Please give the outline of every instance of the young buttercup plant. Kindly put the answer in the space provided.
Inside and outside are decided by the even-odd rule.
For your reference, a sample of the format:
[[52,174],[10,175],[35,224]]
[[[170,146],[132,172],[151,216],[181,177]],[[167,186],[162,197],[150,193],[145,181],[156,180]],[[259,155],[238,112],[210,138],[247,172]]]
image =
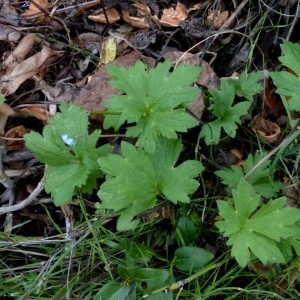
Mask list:
[[241,124],[241,117],[246,114],[251,105],[251,101],[244,101],[232,106],[235,98],[235,90],[234,85],[230,83],[226,79],[221,82],[220,90],[209,89],[209,93],[211,94],[211,101],[212,101],[210,109],[213,115],[217,117],[217,119],[213,121],[203,125],[200,133],[200,137],[205,139],[205,144],[210,145],[219,142],[221,134],[222,127],[226,133],[231,137],[235,137],[237,128],[237,124]]
[[100,131],[96,130],[91,134],[88,133],[88,127],[89,123],[87,113],[83,110],[75,105],[62,102],[60,106],[61,112],[56,114],[49,119],[49,124],[44,127],[42,135],[36,132],[31,132],[24,137],[27,146],[33,153],[38,160],[46,164],[45,190],[52,195],[55,205],[61,205],[71,201],[72,197],[78,190],[89,193],[96,187],[96,179],[104,176],[97,163],[97,159],[102,156],[110,153],[110,146],[108,145],[97,148],[96,145],[100,135]]
[[[274,172],[270,168],[271,160],[267,160],[260,164],[256,171],[246,178],[246,181],[251,185],[255,192],[260,193],[263,197],[268,198],[276,197],[283,185],[282,183],[274,180]],[[262,151],[262,152],[253,154],[249,154],[242,167],[241,166],[233,165],[229,168],[225,168],[221,170],[216,171],[215,174],[221,178],[223,184],[227,185],[227,191],[229,192],[236,187],[240,180],[242,178],[257,164],[266,156],[266,152]]]
[[[213,121],[203,125],[200,133],[200,137],[205,139],[205,143],[208,145],[219,143],[222,129],[231,137],[235,137],[238,124],[241,124],[241,117],[246,115],[253,99],[253,95],[262,90],[262,86],[259,82],[263,76],[263,72],[253,72],[249,74],[243,72],[238,79],[232,79],[232,78],[221,80],[220,90],[210,89],[208,90],[210,94],[210,105],[209,109],[214,117],[218,117]],[[242,101],[233,106],[236,95],[247,99],[249,101]]]
[[181,202],[188,203],[190,200],[189,196],[195,192],[199,185],[198,181],[193,178],[199,175],[203,170],[203,166],[199,161],[193,160],[189,160],[184,162],[178,166],[175,166],[183,146],[179,140],[167,139],[161,136],[157,141],[155,152],[150,154],[145,152],[141,147],[137,148],[126,142],[121,142],[121,151],[122,155],[111,154],[106,157],[102,157],[98,160],[101,170],[106,173],[106,180],[101,186],[98,195],[102,202],[98,205],[98,209],[110,209],[120,214],[117,225],[117,230],[125,230],[134,229],[140,221],[133,218],[140,213],[155,206],[159,195],[163,196],[174,203]]
[[233,197],[226,201],[217,201],[220,216],[223,217],[221,221],[216,222],[216,225],[226,238],[228,237],[227,245],[232,246],[231,253],[241,267],[245,267],[249,262],[256,258],[260,260],[263,264],[286,263],[292,256],[292,248],[299,256],[299,252],[300,237],[299,233],[300,209],[292,207],[286,205],[286,198],[282,197],[277,199],[271,200],[266,204],[262,203],[261,196],[254,191],[250,184],[242,178],[236,188],[232,191]]
[[109,110],[115,112],[120,115],[106,115],[104,122],[104,129],[112,127],[117,130],[126,122],[131,125],[126,132],[127,137],[137,137],[137,145],[142,147],[148,153],[154,153],[160,137],[164,137],[168,139],[177,139],[177,132],[185,132],[189,129],[197,125],[197,121],[190,115],[186,113],[185,109],[195,98],[200,91],[198,87],[190,86],[196,81],[201,71],[200,67],[189,65],[180,65],[170,73],[171,61],[166,61],[159,64],[148,72],[145,64],[138,60],[135,65],[127,69],[113,65],[107,66],[108,71],[113,80],[109,83],[124,94],[120,95],[115,95],[104,103],[105,107]]

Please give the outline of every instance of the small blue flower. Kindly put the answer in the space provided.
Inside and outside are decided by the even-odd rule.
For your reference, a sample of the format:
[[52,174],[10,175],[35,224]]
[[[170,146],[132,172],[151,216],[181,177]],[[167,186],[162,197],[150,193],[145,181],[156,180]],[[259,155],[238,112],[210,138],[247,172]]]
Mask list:
[[74,146],[75,144],[75,142],[73,138],[72,138],[67,134],[63,134],[61,137],[65,144],[69,145],[70,146]]

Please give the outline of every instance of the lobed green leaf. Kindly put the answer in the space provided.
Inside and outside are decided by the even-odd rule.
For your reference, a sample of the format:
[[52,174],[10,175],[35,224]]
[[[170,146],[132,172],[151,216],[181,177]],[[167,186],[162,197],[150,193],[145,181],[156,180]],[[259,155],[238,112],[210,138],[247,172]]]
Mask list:
[[187,114],[183,108],[189,103],[194,100],[200,89],[191,86],[197,79],[200,73],[201,68],[187,65],[180,66],[170,74],[171,62],[167,61],[160,63],[154,68],[147,72],[146,67],[141,61],[137,61],[135,65],[127,69],[121,68],[114,66],[108,66],[108,71],[113,79],[111,83],[113,86],[124,93],[123,95],[115,95],[104,104],[107,109],[119,113],[119,116],[108,115],[104,121],[104,128],[113,127],[116,131],[123,123],[136,123],[127,129],[126,135],[130,137],[138,137],[138,145],[145,149],[149,153],[154,153],[158,140],[162,136],[170,139],[177,138],[177,132],[185,132],[189,129],[197,125],[197,121]]
[[266,204],[262,204],[260,200],[260,195],[255,193],[251,185],[242,178],[237,187],[233,192],[233,205],[231,201],[217,201],[219,213],[223,220],[216,223],[216,225],[223,234],[229,238],[227,244],[232,247],[231,253],[235,258],[241,267],[245,267],[249,263],[253,256],[259,259],[263,264],[272,263],[286,263],[286,258],[281,251],[282,247],[281,245],[285,244],[286,252],[291,252],[291,247],[299,245],[299,228],[297,224],[300,219],[300,210],[295,208],[286,206],[286,201],[285,197],[271,200]]
[[104,209],[111,209],[117,212],[121,212],[117,226],[117,230],[126,230],[134,228],[138,223],[138,221],[133,221],[134,217],[145,210],[153,207],[157,200],[157,195],[162,194],[174,203],[178,201],[185,202],[189,202],[189,195],[197,190],[199,183],[194,179],[203,169],[202,164],[197,161],[187,161],[176,168],[175,165],[183,145],[179,140],[171,140],[160,138],[155,151],[152,155],[148,154],[141,148],[136,148],[132,145],[126,142],[121,142],[121,150],[122,156],[114,154],[109,155],[98,160],[101,170],[107,174],[106,180],[101,186],[98,195],[102,202],[100,206]]

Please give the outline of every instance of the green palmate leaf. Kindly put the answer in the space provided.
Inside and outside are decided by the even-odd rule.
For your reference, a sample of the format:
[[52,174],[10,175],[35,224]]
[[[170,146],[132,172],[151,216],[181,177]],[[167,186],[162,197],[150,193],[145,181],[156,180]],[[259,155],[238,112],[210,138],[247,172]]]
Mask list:
[[177,138],[177,132],[185,132],[190,128],[198,124],[190,115],[185,112],[184,107],[193,100],[199,92],[198,88],[189,86],[196,81],[200,73],[201,68],[187,65],[181,65],[170,74],[171,62],[167,61],[163,63],[159,63],[157,67],[147,72],[146,67],[140,60],[133,66],[128,69],[122,68],[112,65],[107,67],[110,75],[113,79],[111,85],[125,94],[121,95],[115,95],[110,99],[105,102],[105,107],[110,110],[119,113],[119,116],[113,115],[106,116],[104,123],[104,128],[114,127],[116,131],[120,126],[126,122],[135,124],[127,130],[126,135],[132,137],[138,137],[138,144],[142,147],[149,153],[154,153],[158,139],[162,136],[170,139]]
[[[276,92],[282,96],[280,97],[285,97],[288,105],[287,109],[291,111],[300,111],[300,78],[286,71],[279,71],[281,72],[276,72],[270,73],[270,75],[273,81],[276,86],[277,87]],[[300,53],[299,56],[300,58]]]
[[300,210],[285,205],[286,201],[284,197],[269,201],[267,204],[261,204],[260,195],[255,193],[251,186],[245,180],[241,179],[236,190],[233,190],[233,203],[230,201],[217,201],[219,213],[223,220],[216,223],[216,225],[223,234],[229,238],[227,244],[232,247],[231,254],[243,268],[250,262],[252,255],[259,259],[263,264],[272,263],[283,263],[287,261],[281,250],[281,244],[289,243],[289,249],[293,243],[289,240],[294,240],[296,245],[299,240],[299,228],[296,223],[300,221]]
[[234,85],[235,91],[236,94],[241,97],[245,97],[247,100],[252,101],[253,99],[253,95],[254,95],[258,93],[263,89],[262,84],[260,81],[263,79],[263,72],[252,72],[248,74],[244,70],[237,79],[233,79],[231,78],[227,79],[230,83]]
[[235,90],[234,85],[230,83],[226,80],[221,82],[220,90],[216,90],[210,89],[209,91],[213,98],[213,102],[211,108],[213,115],[217,117],[217,119],[204,125],[203,126],[200,133],[200,137],[204,138],[207,145],[219,142],[222,128],[230,137],[234,137],[236,134],[237,124],[241,124],[241,117],[246,114],[251,104],[249,101],[240,102],[232,107],[235,96]]
[[102,201],[101,206],[104,209],[112,209],[116,212],[121,211],[117,226],[117,230],[126,230],[134,228],[138,224],[138,220],[133,221],[133,217],[147,209],[154,207],[158,193],[164,194],[169,200],[175,203],[178,201],[185,202],[189,201],[189,195],[196,191],[198,183],[194,178],[204,169],[199,161],[187,161],[176,168],[175,165],[183,145],[177,140],[169,140],[161,138],[156,148],[156,152],[151,155],[146,153],[140,148],[136,148],[132,145],[126,142],[121,142],[121,148],[122,156],[114,154],[109,155],[98,160],[101,170],[107,174],[106,180],[101,186],[98,195]]
[[[274,171],[272,172],[269,167],[271,160],[267,160],[260,164],[258,168],[247,177],[246,180],[253,188],[256,192],[260,194],[264,197],[269,198],[276,197],[283,185],[281,182],[274,181]],[[215,174],[221,178],[223,184],[228,186],[227,190],[230,191],[235,187],[236,187],[242,177],[243,177],[257,164],[265,157],[266,153],[263,152],[253,154],[249,154],[246,160],[245,160],[243,168],[239,166],[230,166],[232,167],[216,171]]]
[[37,159],[43,163],[47,164],[45,186],[46,191],[52,194],[55,205],[61,205],[71,200],[72,196],[79,188],[84,192],[91,192],[96,185],[96,179],[103,175],[97,164],[97,160],[100,155],[106,155],[111,149],[107,146],[96,149],[96,144],[100,134],[96,129],[90,136],[88,133],[88,117],[85,111],[74,105],[69,105],[64,102],[61,105],[61,112],[56,114],[43,129],[43,135],[33,132],[25,135],[26,146],[32,151]]
[[280,45],[283,55],[284,56],[280,56],[279,59],[283,65],[289,68],[295,72],[299,77],[300,75],[300,60],[299,62],[300,54],[300,46],[298,43],[294,43],[287,41],[282,41],[284,42]]
[[300,58],[300,45],[296,44],[286,41],[284,41],[281,47],[283,54],[279,59],[285,67],[287,67],[295,73],[295,75],[291,73],[286,71],[274,72],[270,72],[270,75],[273,81],[277,88],[276,92],[282,96],[280,97],[285,97],[285,101],[287,105],[286,109],[293,111],[300,111],[300,66],[299,62]]

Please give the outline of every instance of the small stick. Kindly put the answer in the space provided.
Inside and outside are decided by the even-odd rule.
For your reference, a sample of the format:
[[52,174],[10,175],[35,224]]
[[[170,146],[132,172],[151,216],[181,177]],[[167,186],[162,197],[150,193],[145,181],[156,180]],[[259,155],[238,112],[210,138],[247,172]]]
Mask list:
[[25,199],[14,205],[13,205],[6,207],[0,207],[0,215],[3,214],[15,211],[22,209],[27,206],[32,202],[33,202],[38,195],[44,190],[44,177],[43,177],[31,194]]

